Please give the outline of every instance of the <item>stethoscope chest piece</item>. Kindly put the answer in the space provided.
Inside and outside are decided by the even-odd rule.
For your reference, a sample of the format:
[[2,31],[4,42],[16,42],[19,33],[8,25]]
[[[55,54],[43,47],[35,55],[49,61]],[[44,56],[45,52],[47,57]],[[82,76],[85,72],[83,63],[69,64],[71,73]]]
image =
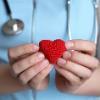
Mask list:
[[10,35],[8,36],[13,35],[17,35],[21,33],[22,33],[22,32],[24,29],[24,24],[21,20],[17,19],[11,19],[9,20],[5,23],[4,24],[2,27],[2,32],[6,35]]
[[13,18],[12,16],[12,12],[10,7],[9,4],[8,0],[3,0],[3,1],[7,15],[8,15],[9,19],[7,22],[6,21],[2,27],[2,32],[6,35],[10,36],[14,35],[18,35],[18,34],[22,33],[22,32],[24,29],[24,22],[22,20]]

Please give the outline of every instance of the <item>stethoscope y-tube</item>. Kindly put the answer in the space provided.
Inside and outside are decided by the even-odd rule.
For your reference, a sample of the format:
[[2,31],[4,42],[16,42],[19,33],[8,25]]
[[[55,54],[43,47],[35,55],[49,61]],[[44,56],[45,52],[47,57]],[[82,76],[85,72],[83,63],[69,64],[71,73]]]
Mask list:
[[98,58],[100,61],[100,1],[98,1],[98,5],[96,6],[96,10],[97,22],[97,27],[98,25],[97,30],[97,36],[96,49],[96,56],[95,54],[96,58]]
[[66,3],[65,7],[66,9],[66,13],[67,15],[66,14],[67,18],[66,22],[67,20],[66,24],[67,22],[66,27],[66,31],[68,35],[69,40],[72,40],[71,30],[69,29],[71,29],[70,26],[70,14],[71,6],[70,8],[71,4],[71,0],[67,0]]

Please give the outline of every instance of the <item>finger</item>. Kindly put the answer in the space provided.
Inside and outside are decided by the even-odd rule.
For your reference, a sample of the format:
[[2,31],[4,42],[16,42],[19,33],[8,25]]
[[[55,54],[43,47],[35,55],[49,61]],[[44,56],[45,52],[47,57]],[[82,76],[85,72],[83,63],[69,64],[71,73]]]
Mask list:
[[82,52],[73,51],[71,52],[69,53],[71,53],[71,57],[70,60],[81,65],[93,70],[98,67],[99,63],[99,61],[94,57],[87,54],[81,53]]
[[72,41],[67,41],[65,44],[67,49],[70,50],[74,50],[86,52],[86,53],[94,55],[96,50],[96,46],[94,42],[89,41],[85,40],[70,40]]
[[59,67],[60,66],[56,66],[55,68],[58,73],[62,75],[65,79],[69,81],[71,85],[80,85],[81,83],[81,81],[79,77],[64,69]]
[[72,52],[66,51],[64,52],[62,57],[65,59],[66,59],[66,61],[71,59],[71,53]]
[[31,79],[35,76],[47,66],[49,65],[48,59],[47,61],[46,59],[41,62],[37,64],[25,71],[21,74],[20,73],[19,78],[22,82],[24,84],[28,83]]
[[45,57],[43,56],[45,55],[39,52],[38,52],[34,54],[22,60],[21,60],[14,64],[12,66],[13,71],[16,76],[30,67],[38,63],[44,59]]
[[[59,66],[59,67],[64,69],[65,70],[69,71],[74,74],[81,78],[86,79],[88,78],[92,75],[92,71],[89,69],[83,66],[78,64],[71,61],[67,61],[67,63],[64,59],[60,58],[57,63]],[[66,63],[61,63],[64,62]]]
[[33,53],[39,50],[39,47],[33,44],[27,44],[19,46],[18,46],[14,48],[10,48],[8,51],[8,55],[10,59],[16,59],[21,56],[28,54]]
[[38,84],[39,83],[47,77],[53,68],[51,64],[50,64],[40,72],[39,73],[39,74],[32,78],[34,79],[31,80],[31,84]]

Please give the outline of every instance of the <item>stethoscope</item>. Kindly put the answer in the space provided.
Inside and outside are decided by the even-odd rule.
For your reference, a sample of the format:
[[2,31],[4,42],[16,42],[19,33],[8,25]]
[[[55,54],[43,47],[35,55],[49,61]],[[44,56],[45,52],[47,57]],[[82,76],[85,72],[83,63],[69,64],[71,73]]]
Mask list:
[[4,5],[6,10],[6,12],[9,18],[10,19],[6,22],[4,24],[2,27],[2,32],[6,35],[10,36],[15,35],[22,33],[22,32],[24,29],[24,22],[20,19],[14,19],[12,16],[12,12],[10,7],[9,4],[8,0],[3,0]]
[[[3,24],[5,25],[2,26],[2,30],[5,35],[9,36],[13,36],[19,34],[21,34],[24,29],[24,22],[20,19],[14,19],[12,16],[12,12],[10,7],[9,4],[8,0],[3,0],[4,5],[6,10],[6,12],[9,18],[9,20]],[[70,27],[71,22],[69,21],[71,21],[70,16],[71,2],[71,0],[67,0],[66,4],[65,8],[66,7],[67,16],[66,14],[67,17],[67,21],[66,28],[68,30],[66,30],[70,41],[71,40],[72,40],[71,28]],[[94,33],[95,28],[95,24],[97,27],[96,30],[100,30],[100,29],[97,29],[98,28],[99,28],[97,24],[97,20],[96,15],[97,17],[96,10],[98,7],[100,0],[92,0],[92,2],[94,9],[94,25],[91,37]],[[34,21],[34,15],[36,7],[36,0],[33,0],[33,8],[32,23],[32,28],[34,24],[33,25]],[[96,32],[96,36],[95,43],[99,40],[97,40],[98,34],[98,32]],[[34,96],[33,94],[35,100],[36,100],[36,91],[32,91],[34,92]],[[32,38],[31,40],[33,41],[33,32],[32,33],[31,39]]]
[[[5,8],[7,14],[9,18],[9,20],[3,24],[2,28],[2,32],[6,35],[9,36],[13,36],[19,34],[21,34],[23,32],[24,28],[24,22],[20,19],[15,19],[12,17],[12,13],[8,0],[3,0],[3,1]],[[67,22],[66,27],[67,31],[66,29],[69,39],[70,40],[72,40],[71,28],[70,29],[71,24],[70,26],[71,22],[69,21],[71,21],[70,16],[71,2],[71,0],[65,0],[67,1],[65,6],[66,8],[67,16],[66,14],[67,18]],[[92,2],[94,10],[94,24],[92,32],[92,33],[91,37],[94,33],[95,27],[96,25],[95,24],[97,23],[96,18],[97,20],[96,15],[97,17],[96,10],[96,9],[99,3],[99,0],[92,0]],[[32,19],[33,17],[32,24],[33,26],[34,20],[34,14],[36,7],[36,0],[33,0],[33,8],[34,6],[33,10],[33,14]],[[96,36],[95,43],[97,40],[96,41],[97,38],[97,34]],[[33,33],[32,36],[33,38]]]

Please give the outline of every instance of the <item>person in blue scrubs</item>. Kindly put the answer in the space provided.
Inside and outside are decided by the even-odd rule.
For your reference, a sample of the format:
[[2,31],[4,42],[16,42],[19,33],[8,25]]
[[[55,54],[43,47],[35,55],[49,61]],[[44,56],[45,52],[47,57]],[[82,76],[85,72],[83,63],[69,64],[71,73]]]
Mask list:
[[[66,32],[66,22],[67,22],[65,6],[65,0],[37,0],[36,3],[37,4],[34,16],[34,26],[32,22],[33,18],[33,0],[8,0],[10,5],[12,9],[13,15],[14,18],[18,18],[23,20],[25,24],[25,28],[22,34],[14,36],[5,36],[2,31],[2,26],[7,19],[8,19],[5,10],[2,0],[0,0],[0,100],[95,100],[99,99],[100,91],[100,85],[99,87],[100,79],[100,64],[99,60],[94,57],[96,46],[94,42],[95,35],[95,31],[91,38],[92,31],[94,24],[93,25],[94,13],[93,6],[90,0],[71,0],[71,8],[70,15],[71,25],[70,25],[72,40],[69,41],[68,35]],[[50,40],[61,39],[65,41],[65,44],[68,51],[64,52],[62,58],[59,58],[55,67],[46,59],[44,54],[38,51],[40,50],[38,45],[40,41],[45,39],[49,39]]]

